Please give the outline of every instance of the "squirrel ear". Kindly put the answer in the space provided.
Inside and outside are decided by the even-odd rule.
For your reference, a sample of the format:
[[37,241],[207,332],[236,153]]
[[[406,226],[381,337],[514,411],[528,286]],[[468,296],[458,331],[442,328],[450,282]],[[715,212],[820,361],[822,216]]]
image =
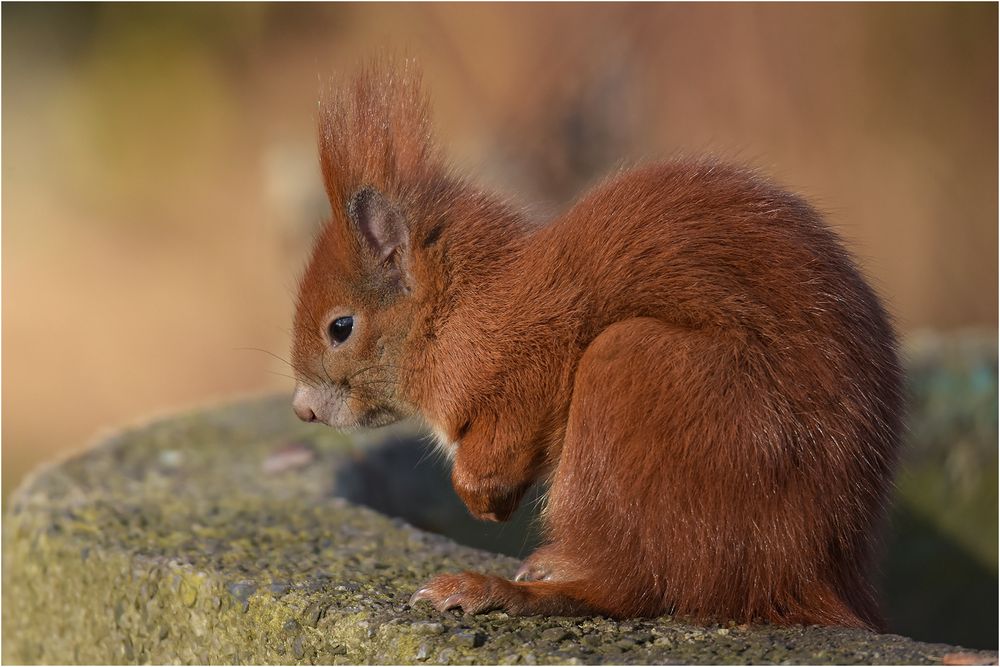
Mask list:
[[348,206],[348,214],[360,232],[363,239],[379,260],[385,260],[408,242],[408,233],[401,215],[380,192],[371,187],[365,187],[358,191],[352,198]]

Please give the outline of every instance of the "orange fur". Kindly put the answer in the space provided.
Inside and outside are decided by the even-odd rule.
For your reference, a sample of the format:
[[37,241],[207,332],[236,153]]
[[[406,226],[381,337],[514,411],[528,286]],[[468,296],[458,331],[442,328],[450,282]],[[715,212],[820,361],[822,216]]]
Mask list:
[[[835,236],[808,204],[747,170],[707,160],[665,162],[614,174],[550,222],[532,225],[517,209],[450,172],[431,143],[427,107],[413,66],[375,65],[342,86],[321,110],[320,133],[323,173],[334,213],[317,240],[300,288],[293,343],[297,412],[341,428],[376,425],[418,413],[454,448],[453,486],[474,516],[506,520],[529,485],[542,477],[551,484],[544,516],[547,543],[522,566],[518,581],[471,573],[440,576],[414,595],[442,608],[502,609],[521,614],[604,614],[621,617],[669,613],[701,619],[882,627],[870,578],[876,538],[900,440],[901,378],[893,332],[880,304]],[[353,315],[356,329],[343,344],[333,345],[324,333],[332,317]]]

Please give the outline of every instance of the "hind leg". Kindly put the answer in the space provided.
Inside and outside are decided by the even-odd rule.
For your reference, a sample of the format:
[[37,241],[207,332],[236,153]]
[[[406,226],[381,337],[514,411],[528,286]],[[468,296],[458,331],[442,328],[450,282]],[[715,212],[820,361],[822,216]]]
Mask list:
[[689,431],[702,427],[698,422],[708,411],[691,387],[705,381],[704,376],[725,374],[729,357],[714,339],[648,318],[639,318],[614,324],[599,335],[587,349],[578,367],[564,444],[552,482],[545,516],[550,543],[539,557],[559,579],[575,580],[588,594],[588,605],[614,617],[651,616],[674,610],[668,573],[670,563],[679,551],[675,542],[691,541],[693,535],[685,534],[683,514],[686,504],[676,491],[682,487],[679,457]]
[[[867,535],[864,510],[857,510],[854,467],[866,461],[846,461],[836,439],[830,441],[824,429],[865,442],[864,433],[851,432],[851,413],[822,412],[826,418],[819,428],[801,416],[815,414],[818,407],[809,383],[781,386],[770,354],[742,336],[677,328],[652,319],[641,318],[618,323],[605,330],[588,348],[577,370],[567,431],[546,508],[550,548],[562,558],[560,574],[575,583],[575,594],[585,593],[586,607],[617,617],[669,614],[699,619],[871,626],[858,578],[860,559],[838,529],[847,525],[855,531],[847,540],[863,541]],[[794,393],[805,386],[806,396]]]
[[440,609],[460,607],[469,612],[500,608],[515,614],[580,614],[601,613],[614,616],[647,615],[663,611],[662,581],[657,562],[649,563],[647,552],[665,546],[657,537],[657,526],[635,526],[649,516],[662,515],[660,490],[665,480],[663,439],[670,437],[668,421],[675,409],[697,410],[681,392],[669,397],[670,391],[682,389],[691,372],[684,360],[711,360],[714,356],[698,344],[702,339],[681,340],[692,334],[677,331],[652,319],[636,319],[610,326],[586,349],[577,370],[564,443],[554,475],[545,516],[550,543],[528,558],[515,577],[526,581],[511,582],[497,577],[468,573],[438,577],[414,595],[414,601],[427,600]]

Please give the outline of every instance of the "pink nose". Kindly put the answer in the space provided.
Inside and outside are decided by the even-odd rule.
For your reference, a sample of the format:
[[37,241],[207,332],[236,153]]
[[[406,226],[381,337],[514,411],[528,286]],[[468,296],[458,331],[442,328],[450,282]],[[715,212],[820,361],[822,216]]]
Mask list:
[[317,417],[311,407],[307,404],[305,392],[297,388],[294,394],[292,404],[293,410],[297,417],[303,421],[308,422],[313,422],[317,421]]
[[298,418],[306,422],[312,422],[316,421],[316,417],[311,408],[293,404],[293,410]]

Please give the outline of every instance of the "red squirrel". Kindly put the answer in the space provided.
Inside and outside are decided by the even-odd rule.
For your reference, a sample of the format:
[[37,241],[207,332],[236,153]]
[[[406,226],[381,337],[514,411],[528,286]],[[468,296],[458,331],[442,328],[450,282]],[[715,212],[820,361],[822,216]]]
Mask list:
[[301,279],[293,330],[294,410],[299,417],[341,429],[380,426],[415,414],[425,419],[451,457],[453,487],[474,517],[503,522],[536,479],[549,484],[542,517],[545,541],[512,578],[476,573],[441,574],[415,593],[411,601],[473,613],[499,609],[515,615],[605,615],[619,618],[670,614],[696,620],[884,627],[870,577],[897,454],[901,424],[901,371],[889,318],[834,233],[810,205],[749,170],[707,159],[660,162],[610,175],[561,214],[542,224],[449,169],[432,140],[427,101],[413,63],[370,65],[335,89],[320,106],[319,137],[322,173],[332,209]]

